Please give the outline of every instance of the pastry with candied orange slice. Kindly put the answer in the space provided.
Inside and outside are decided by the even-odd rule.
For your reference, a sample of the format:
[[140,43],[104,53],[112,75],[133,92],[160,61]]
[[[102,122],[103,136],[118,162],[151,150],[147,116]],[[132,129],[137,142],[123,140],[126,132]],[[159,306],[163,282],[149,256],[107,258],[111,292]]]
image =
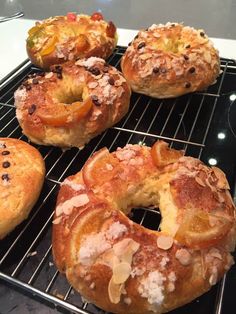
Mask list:
[[145,30],[141,30],[130,44],[122,58],[121,65],[122,71],[133,91],[153,97],[158,98],[167,98],[176,97],[188,93],[196,91],[202,91],[215,82],[220,72],[220,61],[218,52],[211,41],[202,29],[197,29],[177,23],[169,23],[165,24],[154,24]]
[[[224,173],[217,167],[210,168],[197,159],[184,156],[183,151],[178,151],[168,147],[167,143],[160,141],[151,146],[127,145],[111,153],[105,147],[93,154],[78,173],[66,179],[62,184],[58,197],[53,223],[53,252],[54,260],[60,272],[65,273],[70,284],[88,300],[107,312],[132,314],[157,313],[164,313],[186,304],[207,291],[220,280],[233,263],[233,258],[230,253],[234,250],[236,233],[235,207],[229,192],[229,186]],[[148,207],[159,207],[162,218],[159,231],[150,230],[133,222],[126,216],[132,208],[137,206]]]
[[18,89],[15,94],[16,115],[24,133],[31,141],[38,144],[51,145],[62,147],[82,147],[98,134],[117,123],[128,111],[130,99],[130,89],[121,73],[113,67],[107,64],[103,59],[95,57],[91,57],[87,59],[81,59],[75,62],[69,61],[62,65],[51,66],[51,72],[36,74],[28,78]]
[[78,15],[71,12],[64,16],[58,16],[49,18],[40,22],[36,22],[36,25],[28,31],[27,46],[27,51],[32,63],[44,69],[48,69],[51,65],[64,63],[69,60],[74,60],[81,58],[93,56],[100,57],[105,59],[109,57],[115,48],[117,41],[117,34],[115,25],[111,22],[106,22],[100,12],[96,12],[90,16],[82,14]]

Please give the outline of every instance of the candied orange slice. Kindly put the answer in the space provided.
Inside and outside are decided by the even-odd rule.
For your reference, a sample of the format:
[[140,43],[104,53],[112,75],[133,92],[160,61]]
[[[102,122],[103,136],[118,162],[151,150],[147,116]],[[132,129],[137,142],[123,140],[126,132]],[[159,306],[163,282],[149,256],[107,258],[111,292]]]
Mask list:
[[33,36],[43,27],[39,26],[35,26],[33,27],[28,31],[28,35],[31,36]]
[[232,225],[231,221],[227,217],[215,215],[216,214],[210,214],[202,210],[197,210],[199,211],[189,213],[186,215],[182,223],[175,236],[176,240],[185,245],[189,247],[200,249],[198,248],[205,248],[215,244],[221,240],[229,231]]
[[102,183],[108,182],[117,174],[119,170],[118,167],[119,161],[110,154],[107,148],[103,148],[97,152],[91,157],[88,160],[85,164],[84,168],[83,169],[83,178],[85,182],[88,186],[99,185],[97,186],[104,184]]
[[40,52],[41,57],[42,56],[47,55],[53,52],[55,48],[55,45],[58,40],[56,36],[51,36],[53,37],[49,37],[47,41],[43,46]]
[[89,112],[91,109],[93,105],[91,98],[89,97],[83,102],[75,102],[69,105],[61,103],[55,104],[55,106],[53,107],[44,108],[44,109],[38,112],[38,116],[41,120],[44,123],[48,125],[55,126],[65,126],[69,124],[74,123],[80,120],[86,116]]
[[168,143],[167,143],[163,141],[158,141],[152,146],[151,151],[151,155],[154,162],[157,167],[163,167],[167,165],[178,161],[178,159],[182,157],[184,154],[184,152],[179,150],[171,149],[168,147]]
[[116,33],[116,27],[112,21],[109,21],[106,29],[106,35],[111,38],[114,38]]
[[76,48],[78,52],[82,51],[82,52],[89,48],[90,45],[88,41],[87,36],[83,34],[79,34],[76,39]]

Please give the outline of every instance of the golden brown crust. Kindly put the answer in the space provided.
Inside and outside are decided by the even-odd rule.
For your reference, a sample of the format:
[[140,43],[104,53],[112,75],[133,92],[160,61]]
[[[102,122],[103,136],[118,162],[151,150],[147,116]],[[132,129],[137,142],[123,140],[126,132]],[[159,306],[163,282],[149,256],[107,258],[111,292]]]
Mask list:
[[6,138],[0,138],[0,216],[0,240],[4,237],[26,218],[37,200],[43,184],[45,172],[45,168],[43,159],[40,154],[35,148],[24,142],[16,139]]
[[157,98],[167,98],[176,97],[191,92],[203,90],[215,82],[220,72],[220,62],[218,52],[203,30],[196,30],[193,28],[176,23],[168,23],[165,25],[153,25],[146,30],[141,30],[126,51],[122,59],[121,65],[122,71],[133,91]]
[[116,29],[113,23],[104,21],[103,18],[97,20],[93,20],[93,16],[69,14],[66,16],[58,16],[49,18],[40,22],[36,22],[35,26],[29,30],[29,35],[27,41],[27,52],[32,63],[46,70],[52,65],[64,63],[69,60],[74,60],[81,58],[93,56],[100,57],[104,59],[108,58],[112,54],[117,42],[117,38]]
[[[190,157],[183,157],[175,151],[165,149],[161,152],[160,148],[167,145],[162,142],[157,142],[152,149],[144,146],[128,145],[110,154],[107,149],[102,149],[90,158],[79,173],[66,179],[63,183],[58,196],[57,204],[53,224],[53,253],[55,262],[60,271],[66,274],[68,280],[86,299],[109,312],[134,314],[167,312],[189,302],[207,291],[220,279],[233,263],[230,253],[235,244],[235,208],[228,191],[228,183],[222,171],[217,168],[209,168],[198,160]],[[158,205],[162,214],[161,231],[156,232],[134,223],[125,215],[132,207]],[[196,187],[197,191],[192,199],[189,196]],[[189,237],[187,241],[183,234],[183,229]],[[222,233],[222,224],[226,232]],[[158,150],[158,160],[155,155]],[[208,202],[206,195],[210,198]]]
[[119,121],[128,112],[130,97],[130,89],[121,73],[113,67],[105,63],[103,59],[93,57],[79,60],[75,63],[70,61],[60,66],[54,66],[51,68],[52,72],[45,73],[43,76],[37,75],[30,78],[16,91],[15,95],[16,115],[25,135],[29,137],[32,142],[39,144],[60,146],[61,147],[82,147],[94,137],[113,125]]

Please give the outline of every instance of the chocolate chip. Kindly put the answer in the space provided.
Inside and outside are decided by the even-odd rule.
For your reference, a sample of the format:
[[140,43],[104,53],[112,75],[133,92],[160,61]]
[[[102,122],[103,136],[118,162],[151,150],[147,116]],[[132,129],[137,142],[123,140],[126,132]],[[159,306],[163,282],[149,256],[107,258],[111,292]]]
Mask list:
[[5,168],[11,167],[10,166],[10,162],[6,161],[2,163],[2,167]]
[[37,105],[33,104],[28,108],[28,114],[31,115],[35,112],[36,108],[36,106]]
[[45,72],[40,72],[39,71],[38,76],[43,77],[45,76]]
[[194,73],[195,71],[195,67],[190,67],[189,69],[189,73]]
[[187,49],[191,47],[192,46],[189,44],[184,47]]
[[57,72],[56,74],[58,79],[62,79],[62,73],[60,72],[61,73]]
[[27,79],[23,81],[22,84],[24,86],[30,85],[29,84],[28,79]]
[[147,45],[143,42],[142,42],[138,44],[137,49],[140,49],[146,46]]
[[204,37],[205,35],[205,33],[201,31],[200,34],[201,37]]
[[114,85],[115,81],[113,77],[111,77],[108,79],[108,83],[111,85]]
[[6,148],[6,147],[5,143],[1,144],[3,143],[0,143],[0,148]]
[[31,86],[30,85],[26,85],[26,89],[27,91],[31,90]]
[[176,25],[177,24],[173,23],[172,22],[171,27],[175,27]]
[[186,84],[185,82],[185,88],[190,88],[191,87],[191,83],[187,82]]
[[101,103],[96,95],[92,95],[91,98],[94,104],[94,105],[99,106],[101,105]]
[[139,37],[138,33],[134,38],[134,40],[138,38]]
[[1,176],[2,180],[9,181],[10,179],[8,174],[4,174]]
[[10,151],[4,151],[3,150],[2,155],[9,155],[10,153]]
[[189,57],[187,55],[183,55],[183,56],[185,60],[189,60]]
[[109,67],[108,66],[104,66],[103,68],[103,72],[106,73],[109,71]]
[[153,69],[153,73],[157,74],[158,72],[159,74],[159,68],[158,67],[154,67]]
[[37,78],[33,78],[32,83],[35,85],[39,83]]
[[129,46],[133,43],[131,42],[129,42],[128,45]]
[[96,76],[100,74],[100,70],[96,67],[92,67],[87,70],[92,73],[92,74]]
[[57,66],[56,64],[55,69],[57,72],[62,72],[62,66],[58,65]]

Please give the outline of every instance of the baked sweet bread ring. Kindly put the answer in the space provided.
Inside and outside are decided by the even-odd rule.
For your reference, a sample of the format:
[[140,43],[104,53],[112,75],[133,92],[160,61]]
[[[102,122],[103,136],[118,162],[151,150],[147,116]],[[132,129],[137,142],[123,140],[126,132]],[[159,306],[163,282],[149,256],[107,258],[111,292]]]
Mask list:
[[109,57],[115,48],[117,41],[116,27],[111,21],[106,23],[101,13],[97,12],[90,16],[81,14],[77,15],[73,13],[68,13],[67,16],[58,16],[49,18],[40,22],[36,22],[35,26],[29,30],[27,41],[27,51],[32,63],[46,70],[52,65],[63,63],[69,60],[74,60],[81,58],[93,56],[100,57],[105,59]]
[[91,57],[87,59],[81,59],[76,62],[70,61],[62,65],[57,65],[52,67],[50,72],[33,76],[27,79],[15,93],[16,115],[25,135],[33,142],[38,144],[51,145],[62,147],[82,147],[94,137],[106,129],[118,122],[128,111],[130,99],[130,89],[121,73],[116,69],[110,65],[106,64],[104,60],[96,57]]
[[[66,179],[62,184],[58,197],[53,224],[53,253],[55,262],[59,270],[65,273],[70,283],[89,301],[109,312],[120,313],[160,313],[167,312],[189,302],[211,288],[233,264],[233,259],[230,253],[235,247],[235,208],[228,190],[228,183],[223,172],[217,167],[209,168],[197,159],[183,156],[183,152],[169,149],[167,143],[161,141],[154,144],[152,148],[136,145],[128,145],[111,153],[105,148],[94,154],[77,174]],[[159,231],[150,230],[133,222],[125,215],[134,207],[145,207],[154,206],[159,207],[162,217]]]
[[43,184],[45,172],[45,168],[43,159],[37,149],[22,141],[10,138],[0,138],[0,240],[4,237],[26,218],[37,200]]
[[122,59],[121,65],[122,71],[133,91],[157,98],[167,98],[176,97],[188,93],[196,91],[201,91],[215,82],[220,72],[220,59],[217,51],[203,30],[197,30],[193,28],[176,23],[168,23],[165,25],[161,24],[157,25],[153,25],[146,30],[140,31],[127,49]]

